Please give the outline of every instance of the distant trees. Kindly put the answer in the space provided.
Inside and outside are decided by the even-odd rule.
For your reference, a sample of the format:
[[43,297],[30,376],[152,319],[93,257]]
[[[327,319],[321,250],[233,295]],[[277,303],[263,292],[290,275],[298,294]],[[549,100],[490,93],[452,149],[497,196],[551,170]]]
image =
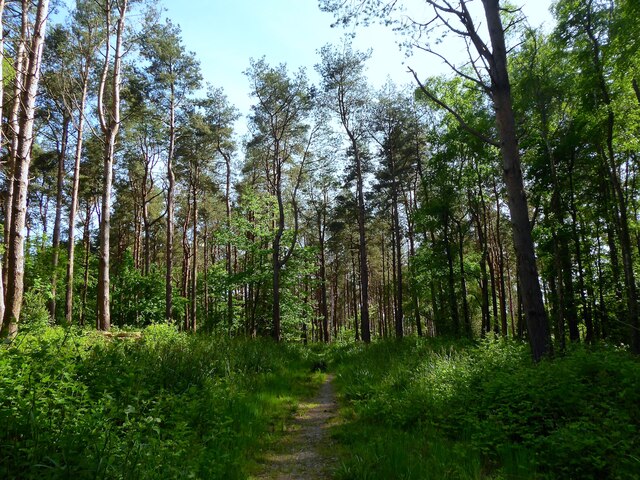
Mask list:
[[349,45],[345,45],[343,50],[327,45],[320,50],[321,62],[317,67],[322,79],[322,88],[325,94],[323,105],[333,111],[343,128],[349,143],[349,156],[353,159],[352,170],[356,183],[356,195],[359,242],[358,249],[359,253],[361,330],[362,340],[368,344],[371,339],[369,308],[369,271],[366,232],[366,214],[364,190],[365,160],[366,156],[367,120],[368,89],[364,75],[365,62],[369,56],[365,53],[353,51]]
[[186,52],[180,36],[180,28],[167,21],[166,25],[158,24],[157,17],[153,16],[148,20],[142,42],[141,54],[149,63],[147,71],[152,83],[151,99],[157,109],[165,113],[163,120],[167,134],[166,161],[167,183],[166,199],[167,207],[166,223],[167,221],[165,250],[166,260],[165,280],[166,290],[165,298],[166,308],[166,321],[171,322],[174,317],[173,306],[173,282],[175,211],[175,195],[176,181],[174,169],[174,161],[177,137],[178,119],[181,108],[185,106],[186,98],[200,86],[201,76],[199,65],[193,54]]
[[[253,146],[261,156],[268,193],[275,197],[277,208],[272,246],[272,293],[273,297],[272,318],[273,324],[272,335],[275,340],[281,340],[281,271],[288,263],[297,246],[299,216],[297,198],[301,180],[305,172],[313,139],[313,133],[305,122],[308,113],[312,106],[310,92],[305,75],[301,71],[291,79],[285,66],[271,67],[263,60],[253,61],[247,73],[257,102],[252,109],[251,123],[254,129]],[[285,187],[289,192],[289,200],[293,216],[292,237],[289,245],[283,245],[286,224],[285,211]]]

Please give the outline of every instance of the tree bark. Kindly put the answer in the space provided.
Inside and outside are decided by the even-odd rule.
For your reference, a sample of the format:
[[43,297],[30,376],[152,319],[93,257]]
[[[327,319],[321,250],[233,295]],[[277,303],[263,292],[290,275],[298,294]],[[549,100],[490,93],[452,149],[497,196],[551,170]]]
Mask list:
[[87,58],[84,70],[82,76],[83,81],[79,107],[78,108],[78,120],[76,128],[77,138],[74,159],[73,183],[72,188],[71,201],[69,209],[68,238],[68,257],[66,277],[65,318],[67,324],[70,325],[73,319],[73,287],[74,273],[75,251],[75,225],[78,206],[79,187],[80,177],[80,168],[82,156],[85,118],[85,111],[88,93],[89,81],[89,72],[90,64]]
[[500,148],[503,159],[504,178],[507,189],[511,217],[522,299],[533,358],[537,361],[551,353],[551,346],[548,320],[542,298],[532,236],[527,202],[521,168],[519,149],[512,103],[511,90],[507,67],[507,53],[498,0],[482,0],[484,6],[489,34],[493,49],[491,71],[492,84],[491,88],[492,98],[496,114],[496,122],[500,138]]
[[[23,296],[24,280],[24,241],[23,232],[25,225],[27,205],[27,191],[29,179],[29,169],[31,161],[31,151],[34,139],[33,129],[34,125],[35,102],[40,78],[40,70],[49,6],[49,0],[39,0],[36,15],[29,51],[28,66],[25,77],[24,89],[21,93],[21,109],[19,119],[18,146],[16,160],[13,172],[13,190],[11,222],[7,250],[8,264],[5,314],[0,336],[5,337],[14,337],[17,333]],[[23,8],[28,8],[27,4],[23,3]]]
[[100,245],[97,296],[98,305],[97,328],[106,332],[111,328],[110,307],[110,238],[111,196],[113,177],[113,169],[116,141],[120,126],[120,104],[122,49],[125,21],[128,4],[128,0],[122,0],[118,5],[118,18],[116,30],[114,58],[112,70],[110,107],[107,114],[104,103],[106,86],[109,73],[110,61],[111,2],[107,1],[105,8],[106,33],[107,37],[105,60],[99,88],[98,103],[98,112],[101,128],[104,135],[104,160],[103,177],[104,181],[102,197],[100,228]]
[[57,184],[55,216],[52,243],[53,253],[52,266],[53,270],[52,281],[52,289],[51,298],[49,304],[49,312],[51,319],[55,321],[56,311],[56,298],[58,271],[60,242],[61,232],[62,210],[65,169],[65,163],[68,139],[69,129],[71,121],[71,117],[66,115],[63,119],[63,128],[58,156]]
[[[2,123],[4,107],[4,81],[3,68],[0,68],[0,145],[4,145],[4,136]],[[0,258],[0,330],[3,321],[5,309],[4,286],[4,274],[2,270],[3,262],[4,258]],[[4,32],[2,28],[0,28],[0,59],[4,59]],[[5,0],[0,0],[0,25],[3,24]],[[8,217],[8,209],[5,208],[5,217]]]
[[320,262],[319,268],[320,282],[320,312],[322,319],[322,340],[327,344],[330,340],[329,318],[327,300],[327,282],[326,269],[325,246],[325,229],[326,219],[324,218],[326,209],[326,193],[324,198],[325,202],[322,209],[318,214],[317,224],[318,234]]
[[[4,236],[5,244],[8,246],[10,236],[13,212],[14,172],[19,147],[20,135],[20,116],[22,97],[25,87],[24,83],[28,64],[27,48],[29,20],[28,16],[29,8],[29,0],[22,0],[21,27],[21,31],[16,50],[14,66],[15,71],[13,103],[9,120],[9,128],[8,130],[11,134],[8,159],[5,169],[8,173],[8,177],[5,209]],[[6,248],[4,255],[5,267],[3,271],[3,281],[5,294],[6,296],[8,277],[8,248]]]
[[395,159],[391,158],[392,168],[392,220],[396,262],[396,294],[395,317],[395,332],[397,338],[402,338],[404,334],[404,330],[403,291],[402,257],[401,238],[401,232],[399,214],[398,190],[396,176]]
[[197,200],[198,188],[198,177],[199,173],[196,165],[194,175],[195,177],[192,183],[192,198],[193,202],[192,209],[192,250],[191,254],[192,258],[191,265],[190,292],[190,325],[193,332],[197,331],[197,278],[198,256],[198,204]]
[[174,223],[175,209],[174,205],[175,185],[175,174],[173,168],[173,160],[175,153],[176,130],[175,123],[175,112],[176,108],[175,87],[173,83],[171,85],[169,115],[170,119],[169,124],[169,146],[167,156],[167,177],[168,181],[167,194],[167,225],[166,248],[165,296],[165,316],[167,323],[171,323],[173,318],[173,265]]

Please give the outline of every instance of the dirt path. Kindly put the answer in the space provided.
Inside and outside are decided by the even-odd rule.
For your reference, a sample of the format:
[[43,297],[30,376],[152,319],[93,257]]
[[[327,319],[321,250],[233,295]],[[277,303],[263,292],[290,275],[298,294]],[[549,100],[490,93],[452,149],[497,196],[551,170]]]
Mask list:
[[321,387],[317,396],[304,403],[301,403],[292,423],[288,428],[287,434],[275,451],[266,454],[263,461],[262,473],[253,478],[260,480],[271,479],[312,480],[330,479],[337,459],[332,455],[331,440],[328,429],[330,423],[337,413],[337,406],[334,389],[332,383],[333,378],[330,374]]

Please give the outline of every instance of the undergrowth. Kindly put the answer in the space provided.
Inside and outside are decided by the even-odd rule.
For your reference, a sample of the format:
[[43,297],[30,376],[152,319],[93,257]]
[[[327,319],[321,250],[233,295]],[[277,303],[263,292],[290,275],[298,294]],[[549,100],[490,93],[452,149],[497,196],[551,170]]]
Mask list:
[[343,451],[343,462],[337,477],[343,479],[631,479],[640,477],[640,366],[636,357],[609,347],[588,348],[578,345],[564,356],[533,365],[526,346],[512,342],[488,341],[477,344],[439,340],[407,339],[403,341],[378,342],[370,346],[354,345],[334,347],[331,367],[337,371],[336,382],[344,405],[342,420],[332,433]]
[[117,479],[188,478],[224,479],[245,478],[256,455],[283,431],[284,423],[299,399],[312,391],[310,370],[313,362],[302,348],[291,345],[277,345],[263,340],[231,340],[204,335],[193,336],[179,333],[169,327],[154,326],[147,329],[141,338],[109,339],[99,335],[58,328],[48,328],[21,335],[12,346],[0,346],[0,479]]
[[272,446],[284,432],[286,422],[296,405],[316,388],[321,375],[312,375],[312,370],[335,372],[342,408],[341,420],[331,430],[342,460],[337,479],[634,479],[640,469],[640,374],[638,359],[617,348],[574,346],[565,355],[533,365],[526,345],[505,341],[472,342],[425,339],[377,342],[371,345],[351,344],[301,346],[260,340],[229,339],[205,335],[185,335],[165,326],[150,327],[140,336],[106,338],[101,334],[38,325],[24,330],[13,344],[0,347],[0,479],[139,479],[172,478],[241,479],[255,471],[260,452]]

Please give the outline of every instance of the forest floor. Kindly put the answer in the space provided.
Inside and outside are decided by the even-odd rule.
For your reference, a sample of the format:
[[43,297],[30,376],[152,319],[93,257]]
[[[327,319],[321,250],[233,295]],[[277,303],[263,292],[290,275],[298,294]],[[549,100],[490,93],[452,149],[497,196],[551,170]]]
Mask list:
[[260,463],[260,472],[253,478],[257,480],[276,479],[295,479],[318,480],[332,478],[332,472],[336,469],[337,460],[329,430],[330,426],[336,421],[338,409],[332,375],[328,375],[316,396],[300,404],[291,423],[287,426],[283,437],[273,450],[266,452]]

